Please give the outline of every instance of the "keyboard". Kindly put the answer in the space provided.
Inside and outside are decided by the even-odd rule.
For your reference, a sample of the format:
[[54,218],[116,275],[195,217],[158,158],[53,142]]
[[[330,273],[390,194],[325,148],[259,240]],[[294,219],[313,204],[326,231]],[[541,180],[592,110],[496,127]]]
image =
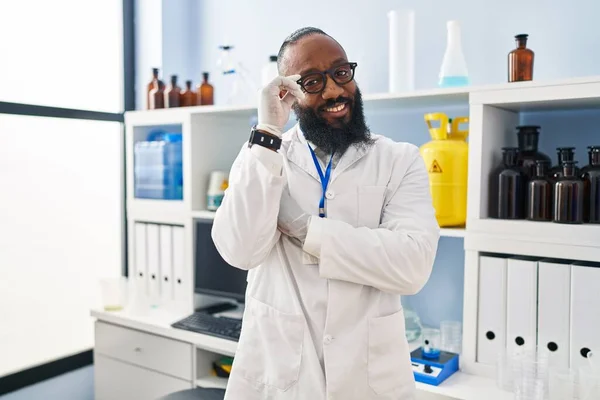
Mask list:
[[195,312],[195,313],[183,319],[172,324],[172,327],[209,335],[237,342],[239,340],[242,323],[241,319],[237,319],[225,317],[217,317],[204,312]]

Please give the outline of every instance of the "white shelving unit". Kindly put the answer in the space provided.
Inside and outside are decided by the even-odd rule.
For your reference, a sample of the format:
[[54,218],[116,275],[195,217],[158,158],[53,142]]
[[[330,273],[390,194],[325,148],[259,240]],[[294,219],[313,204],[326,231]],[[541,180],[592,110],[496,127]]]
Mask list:
[[[440,232],[443,237],[464,238],[465,258],[464,274],[463,347],[460,371],[437,388],[419,384],[419,389],[458,399],[509,399],[513,395],[494,389],[493,366],[478,364],[476,354],[479,255],[486,252],[591,261],[600,261],[600,226],[584,225],[575,226],[525,221],[506,221],[490,219],[487,214],[489,172],[500,162],[500,148],[514,142],[514,127],[518,125],[521,112],[587,109],[600,109],[600,76],[552,82],[528,82],[453,89],[432,89],[403,94],[364,95],[365,112],[456,106],[470,107],[468,208],[466,229],[445,228]],[[127,141],[128,219],[131,227],[137,221],[178,225],[184,227],[186,244],[185,268],[193,270],[193,224],[195,219],[214,219],[214,213],[206,210],[205,194],[210,171],[218,169],[228,170],[243,144],[247,140],[251,118],[257,113],[254,107],[199,106],[186,108],[128,112],[125,117]],[[133,198],[133,147],[136,141],[142,140],[151,128],[177,128],[183,133],[184,193],[182,201],[141,200]],[[225,381],[202,375],[196,381],[197,386],[223,385]],[[130,252],[129,256],[130,265],[135,265],[135,256]],[[133,232],[129,231],[129,242],[134,243]]]

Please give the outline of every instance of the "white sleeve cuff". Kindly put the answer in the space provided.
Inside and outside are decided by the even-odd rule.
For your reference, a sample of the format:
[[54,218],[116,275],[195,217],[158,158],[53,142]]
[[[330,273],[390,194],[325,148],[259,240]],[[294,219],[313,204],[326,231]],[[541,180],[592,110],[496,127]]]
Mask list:
[[275,176],[282,176],[282,165],[283,167],[282,155],[277,152],[268,149],[262,146],[258,145],[253,145],[250,149],[251,153]]
[[324,227],[325,223],[324,219],[316,216],[311,216],[309,221],[308,232],[304,243],[303,250],[311,255],[315,257],[320,258],[321,245],[322,239],[322,234]]

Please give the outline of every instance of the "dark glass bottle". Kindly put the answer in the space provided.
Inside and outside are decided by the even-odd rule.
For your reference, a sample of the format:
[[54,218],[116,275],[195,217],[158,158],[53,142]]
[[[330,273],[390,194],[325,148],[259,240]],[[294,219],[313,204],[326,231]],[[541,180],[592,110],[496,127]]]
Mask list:
[[180,100],[181,98],[180,103],[181,107],[194,106],[195,106],[197,101],[196,98],[196,93],[193,89],[192,86],[192,82],[191,80],[187,80],[185,89],[181,91]]
[[518,126],[517,129],[519,151],[517,165],[522,168],[528,180],[534,177],[536,170],[536,162],[539,160],[546,161],[551,164],[551,158],[545,154],[538,151],[540,130],[540,126],[527,125],[529,126]]
[[590,146],[590,164],[583,169],[584,171],[582,176],[584,184],[584,222],[598,224],[600,224],[600,146]]
[[158,68],[152,68],[152,78],[150,82],[148,83],[147,88],[147,94],[146,105],[147,109],[151,109],[150,104],[150,94],[155,85],[155,83],[158,83],[159,79],[158,80],[159,70]]
[[533,78],[534,52],[526,47],[528,36],[527,34],[520,34],[515,36],[516,44],[517,47],[508,54],[508,82],[527,81],[531,81]]
[[[563,163],[567,161],[575,161],[575,147],[557,147],[558,162],[550,171],[550,176],[554,183],[561,177],[563,176]],[[575,172],[576,176],[580,176],[580,172],[577,167]]]
[[563,176],[559,178],[554,187],[554,209],[553,220],[558,223],[575,224],[580,224],[583,222],[584,198],[584,183],[582,179],[575,175],[576,169],[576,161],[567,161],[563,163]]
[[595,145],[597,146],[589,146],[587,147],[588,151],[588,164],[581,168],[580,172],[580,176],[581,176],[583,180],[583,176],[591,166],[592,163],[593,153],[596,149],[600,149],[600,145]]
[[154,83],[154,87],[150,93],[150,98],[149,109],[160,109],[164,108],[164,85],[162,81],[158,80],[158,81]]
[[517,164],[518,149],[513,147],[502,148],[503,154],[503,163],[492,173],[490,181],[490,206],[489,215],[494,218],[505,219],[523,219],[525,215],[524,210],[525,191],[526,187],[525,185],[526,179],[521,169]]
[[548,176],[548,171],[550,164],[543,160],[538,160],[536,163],[536,174],[533,179],[528,182],[527,208],[526,217],[528,220],[537,221],[552,221],[552,207],[553,187]]
[[167,90],[166,90],[164,94],[165,98],[165,108],[174,108],[180,106],[180,100],[181,88],[177,84],[177,76],[172,74],[171,79],[171,83]]
[[203,72],[203,81],[201,85],[199,85],[198,94],[197,98],[199,102],[198,105],[214,105],[214,87],[208,82],[209,74],[208,72]]

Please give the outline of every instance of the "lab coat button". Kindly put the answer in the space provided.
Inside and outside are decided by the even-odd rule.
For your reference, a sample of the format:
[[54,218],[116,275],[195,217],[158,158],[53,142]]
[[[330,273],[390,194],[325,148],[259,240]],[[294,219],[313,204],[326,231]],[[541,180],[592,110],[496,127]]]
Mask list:
[[327,190],[325,197],[329,200],[333,199],[335,196],[335,192],[331,190],[329,190],[328,192]]
[[331,335],[325,335],[323,339],[323,343],[326,345],[331,343],[333,339]]

